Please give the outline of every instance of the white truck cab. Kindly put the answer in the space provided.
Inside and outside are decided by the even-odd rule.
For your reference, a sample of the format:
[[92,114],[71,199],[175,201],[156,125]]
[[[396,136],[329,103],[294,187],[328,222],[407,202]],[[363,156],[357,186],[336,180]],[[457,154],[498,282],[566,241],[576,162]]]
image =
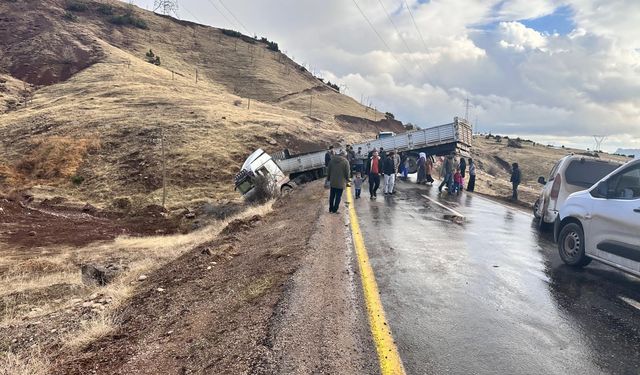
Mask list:
[[559,252],[562,259],[568,265],[579,267],[586,266],[593,258],[639,277],[640,277],[640,160],[636,159],[620,167],[602,179],[588,190],[578,192],[570,195],[560,209],[554,228],[554,236],[558,243]]
[[266,177],[271,181],[275,183],[277,187],[281,188],[289,182],[289,177],[285,175],[276,162],[272,158],[272,157],[261,149],[257,149],[247,158],[242,167],[241,172],[236,175],[235,180],[236,189],[244,196],[251,194],[251,191],[254,187],[253,181],[254,177],[259,175]]

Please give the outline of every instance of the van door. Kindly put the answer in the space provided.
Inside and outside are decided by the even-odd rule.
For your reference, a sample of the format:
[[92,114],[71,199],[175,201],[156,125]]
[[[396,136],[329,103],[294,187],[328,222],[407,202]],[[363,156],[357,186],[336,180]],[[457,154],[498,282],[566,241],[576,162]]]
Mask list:
[[587,239],[588,253],[592,251],[595,256],[614,263],[636,272],[640,272],[640,162],[607,179],[607,199],[594,199],[594,203],[590,231],[591,239]]

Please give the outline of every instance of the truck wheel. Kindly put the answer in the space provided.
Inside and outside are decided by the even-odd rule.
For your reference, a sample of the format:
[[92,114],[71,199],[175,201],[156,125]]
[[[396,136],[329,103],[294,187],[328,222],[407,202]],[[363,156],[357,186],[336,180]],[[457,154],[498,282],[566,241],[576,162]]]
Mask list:
[[281,194],[283,195],[287,195],[291,193],[293,191],[294,187],[290,184],[286,184],[281,187]]
[[589,264],[592,259],[585,255],[585,250],[584,235],[582,227],[578,224],[573,222],[567,224],[561,229],[558,241],[559,254],[565,264],[574,267],[583,267]]
[[418,167],[417,161],[418,159],[417,155],[414,155],[412,154],[407,156],[408,166],[408,173],[410,174],[417,173]]

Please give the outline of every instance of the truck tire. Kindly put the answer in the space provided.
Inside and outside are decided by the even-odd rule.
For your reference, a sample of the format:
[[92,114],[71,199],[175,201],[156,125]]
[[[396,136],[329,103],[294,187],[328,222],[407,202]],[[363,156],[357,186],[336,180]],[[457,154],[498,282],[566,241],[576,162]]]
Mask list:
[[572,267],[580,268],[589,264],[592,259],[585,254],[585,245],[583,228],[578,224],[574,222],[570,222],[562,227],[558,239],[558,247],[560,256],[564,263]]
[[295,187],[295,183],[291,182],[290,183],[283,185],[282,185],[280,190],[282,195],[287,195],[291,193],[294,189]]
[[408,173],[410,174],[417,173],[418,167],[418,162],[417,164],[418,156],[419,155],[411,154],[407,156],[408,166],[409,164]]

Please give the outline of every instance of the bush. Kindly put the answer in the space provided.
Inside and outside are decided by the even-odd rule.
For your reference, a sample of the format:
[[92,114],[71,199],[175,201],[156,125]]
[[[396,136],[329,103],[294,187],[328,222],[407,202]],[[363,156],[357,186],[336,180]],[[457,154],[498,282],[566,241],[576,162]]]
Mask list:
[[114,14],[114,9],[111,5],[103,4],[99,4],[97,8],[97,12],[103,15],[105,15],[109,16]]
[[65,8],[65,10],[69,11],[78,12],[83,12],[87,10],[88,10],[88,6],[84,2],[78,1],[67,1]]
[[330,87],[334,89],[339,92],[340,91],[340,87],[336,84],[335,84],[330,81],[329,82],[328,80],[327,85]]
[[508,139],[507,147],[517,148],[521,148],[523,147],[519,140]]
[[222,29],[222,33],[227,36],[234,37],[238,37],[238,38],[242,36],[243,35],[239,32],[234,30],[225,29]]
[[390,120],[394,120],[395,118],[394,114],[390,112],[386,112],[385,115],[386,119]]
[[73,184],[77,186],[83,183],[85,179],[83,176],[77,175],[75,175],[71,177],[71,181]]
[[64,19],[69,21],[74,22],[76,21],[78,17],[74,14],[67,10],[63,16]]
[[267,44],[267,49],[271,50],[272,51],[277,52],[281,51],[279,49],[278,43],[270,41]]
[[255,176],[253,179],[254,187],[252,192],[246,200],[250,203],[259,204],[263,204],[277,196],[277,187],[273,181],[267,177],[263,176]]
[[150,49],[145,55],[147,59],[147,62],[159,66],[161,65],[160,57],[154,54],[154,52]]
[[122,15],[114,15],[110,17],[109,22],[116,25],[133,26],[142,29],[148,29],[147,22],[142,19],[132,14],[130,11]]

